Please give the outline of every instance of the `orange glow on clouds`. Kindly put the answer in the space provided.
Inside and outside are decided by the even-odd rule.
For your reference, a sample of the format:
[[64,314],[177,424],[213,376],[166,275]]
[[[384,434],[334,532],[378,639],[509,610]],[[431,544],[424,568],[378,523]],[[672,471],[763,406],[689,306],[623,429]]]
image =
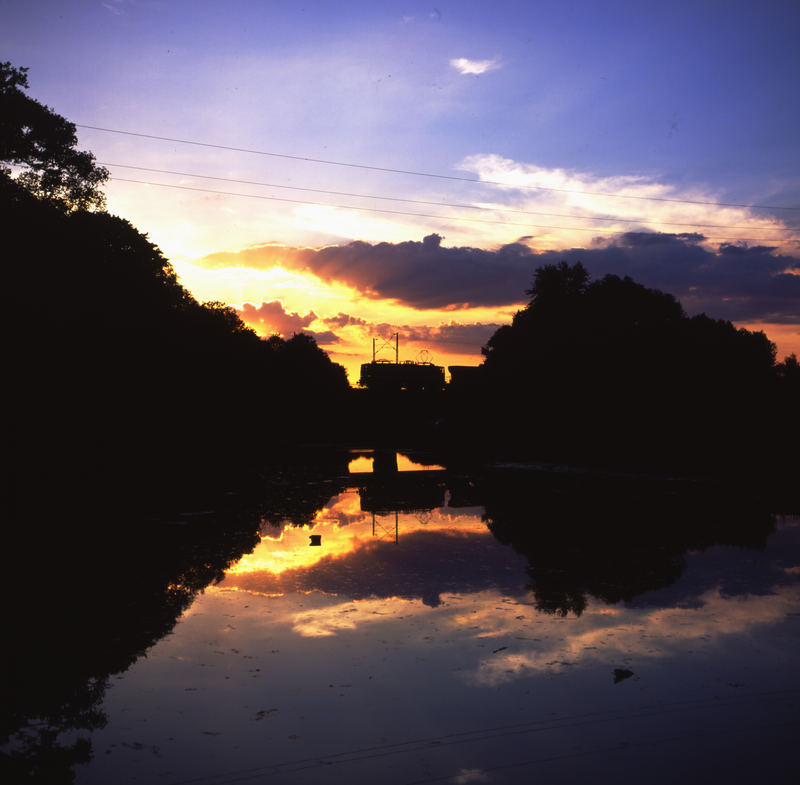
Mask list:
[[[291,330],[282,325],[243,317],[263,338],[276,333],[286,338],[301,328],[317,336],[318,344],[346,369],[351,384],[357,384],[361,363],[370,361],[373,336],[400,331],[402,360],[418,360],[425,351],[437,365],[479,365],[482,361],[481,348],[494,330],[473,333],[470,339],[456,344],[452,329],[445,337],[443,328],[507,324],[526,300],[521,290],[519,302],[496,307],[459,307],[421,308],[369,291],[368,275],[359,279],[340,257],[325,257],[312,272],[306,263],[312,254],[339,246],[347,236],[363,238],[365,242],[401,242],[410,237],[421,239],[427,231],[441,231],[441,227],[420,222],[412,229],[391,218],[326,207],[303,205],[293,208],[289,225],[306,238],[337,237],[333,244],[286,244],[286,237],[277,242],[242,244],[246,236],[234,233],[228,241],[228,250],[199,254],[201,230],[189,221],[174,220],[161,235],[168,251],[176,244],[185,248],[174,264],[183,284],[201,301],[220,300],[242,311],[247,303],[251,313],[265,303],[279,301],[286,312],[308,320],[308,324]],[[466,158],[461,166],[481,179],[562,190],[545,191],[496,188],[479,205],[494,210],[513,205],[517,209],[568,211],[592,219],[609,213],[608,200],[587,191],[606,191],[668,199],[675,197],[713,201],[713,195],[699,190],[680,194],[670,186],[641,178],[625,177],[598,178],[562,169],[547,169],[490,155]],[[743,209],[715,205],[615,199],[612,213],[637,224],[572,220],[571,224],[596,227],[593,233],[533,228],[524,242],[532,249],[589,247],[616,233],[632,230],[688,231],[695,222],[736,226],[726,237],[702,243],[711,250],[722,240],[770,237],[769,243],[793,254],[796,234],[781,221]],[[526,230],[484,226],[478,239],[475,225],[457,227],[447,226],[447,246],[498,247],[515,239]],[[800,352],[800,329],[797,325],[741,324],[749,329],[762,329],[777,344],[779,357]],[[331,325],[325,321],[345,314],[353,319],[352,323]],[[246,207],[236,202],[219,204],[242,216]],[[415,328],[427,328],[426,339],[414,338]],[[714,229],[700,230],[713,237]],[[420,281],[420,291],[430,285]],[[531,217],[534,223],[546,219]]]
[[[277,266],[264,269],[241,266],[210,267],[184,262],[175,265],[183,283],[201,301],[219,299],[240,308],[246,303],[258,304],[279,298],[286,311],[305,316],[313,311],[317,318],[307,328],[318,332],[333,331],[339,339],[335,344],[321,344],[334,361],[345,367],[351,384],[358,383],[361,364],[371,360],[372,338],[376,336],[375,325],[384,325],[387,330],[400,330],[401,361],[417,359],[422,352],[428,352],[430,360],[439,365],[480,365],[482,343],[459,345],[407,339],[401,326],[436,328],[454,323],[508,324],[523,303],[499,308],[477,307],[458,311],[454,320],[454,311],[437,309],[420,311],[396,301],[365,298],[356,290],[343,284],[326,282],[309,273],[290,271]],[[800,357],[800,326],[792,324],[740,323],[736,325],[752,331],[763,331],[777,346],[779,360],[793,352]],[[328,325],[324,321],[344,312],[365,321],[365,325],[353,324],[339,328]],[[264,324],[247,322],[262,338],[277,333],[287,338],[292,336]],[[391,352],[384,351],[380,356],[389,360]]]
[[[479,365],[482,361],[481,349],[498,325],[509,323],[515,312],[524,305],[524,295],[520,291],[520,302],[500,306],[418,308],[395,299],[378,296],[337,279],[345,277],[340,261],[332,259],[314,272],[303,269],[305,255],[321,250],[270,243],[209,254],[193,262],[180,262],[175,265],[183,283],[201,301],[215,299],[231,304],[257,333],[265,338],[275,333],[287,338],[301,329],[316,336],[318,344],[336,361],[345,367],[351,384],[356,384],[360,375],[360,365],[371,360],[372,338],[400,332],[401,361],[427,359],[439,365]],[[800,354],[800,326],[770,323],[740,323],[749,330],[762,329],[778,346],[779,358],[791,353]],[[262,306],[278,303],[284,315],[296,317],[269,322]],[[570,180],[562,178],[561,185],[577,185]],[[394,359],[393,352],[383,353],[383,359]],[[533,246],[541,245],[541,234],[537,241]]]
[[[261,303],[279,300],[285,312],[304,317],[313,312],[317,317],[303,329],[318,333],[333,331],[339,340],[332,344],[320,344],[334,361],[344,366],[353,385],[360,377],[360,365],[372,359],[372,340],[379,325],[385,333],[400,331],[400,361],[419,359],[420,352],[428,352],[430,361],[440,365],[478,365],[482,362],[481,342],[461,343],[409,340],[402,327],[435,329],[455,323],[507,324],[519,306],[469,308],[455,312],[443,309],[418,310],[393,300],[365,298],[358,290],[341,283],[325,281],[309,273],[286,270],[278,264],[271,267],[251,267],[241,263],[242,252],[221,252],[213,255],[213,264],[177,263],[175,267],[184,285],[201,301],[221,300],[240,310],[247,302],[257,309]],[[287,339],[293,332],[284,332],[279,326],[250,320],[243,314],[246,323],[264,338],[276,333]],[[366,323],[335,327],[324,322],[342,313],[351,315]],[[393,352],[391,358],[385,350],[380,356],[386,359],[394,359]],[[283,249],[275,248],[276,260]]]

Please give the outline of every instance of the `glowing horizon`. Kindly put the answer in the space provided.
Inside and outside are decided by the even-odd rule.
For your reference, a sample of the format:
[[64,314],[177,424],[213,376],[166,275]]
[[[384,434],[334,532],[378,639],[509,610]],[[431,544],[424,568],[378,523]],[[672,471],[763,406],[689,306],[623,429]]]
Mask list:
[[[297,249],[274,244],[233,251],[225,251],[207,255],[193,262],[178,263],[174,266],[185,286],[200,300],[220,299],[236,309],[247,324],[264,338],[274,334],[287,338],[297,332],[308,332],[333,359],[345,367],[352,385],[358,382],[361,364],[371,360],[372,339],[400,333],[402,360],[419,360],[422,356],[438,365],[479,365],[483,360],[481,349],[498,326],[510,323],[514,313],[525,305],[526,299],[520,282],[520,297],[498,306],[479,305],[462,307],[419,308],[395,298],[372,293],[366,297],[357,285],[323,277],[301,266],[292,269],[289,259]],[[738,327],[763,331],[778,346],[778,360],[793,353],[800,355],[800,325],[759,319],[730,319]],[[692,308],[689,313],[700,310],[718,318],[731,318],[726,312],[715,313],[713,307]],[[247,259],[252,253],[274,255],[276,262]],[[309,253],[332,248],[347,248],[343,245],[300,249]],[[686,302],[690,304],[696,288],[688,287]],[[531,258],[531,277],[538,258],[534,254]],[[787,268],[786,273],[798,274],[797,270]],[[719,252],[712,245],[710,253]]]
[[[724,30],[714,10],[691,2],[652,25],[656,9],[632,18],[626,6],[580,3],[580,13],[553,7],[543,20],[535,7],[512,3],[503,10],[451,7],[430,16],[394,4],[280,9],[244,0],[231,9],[179,0],[168,3],[43,3],[12,3],[4,19],[6,58],[30,70],[30,95],[79,126],[77,145],[108,165],[112,178],[105,187],[109,210],[131,221],[162,249],[193,296],[242,308],[280,300],[286,312],[317,317],[300,329],[333,334],[323,347],[354,376],[370,345],[368,331],[325,324],[340,314],[404,332],[410,356],[427,348],[439,364],[477,363],[489,331],[474,326],[506,324],[521,304],[539,258],[592,256],[591,275],[623,274],[677,296],[692,313],[701,310],[741,326],[760,325],[779,344],[779,356],[800,351],[800,315],[775,275],[800,271],[800,188],[795,135],[800,108],[784,99],[800,66],[793,15],[741,6],[727,9]],[[316,264],[356,241],[389,250],[440,236],[442,252],[427,267],[388,255],[373,264],[392,266],[384,276],[371,276],[364,262],[341,254],[335,265]],[[704,236],[678,248],[671,265],[639,248],[623,259],[606,251],[639,232]],[[448,266],[444,276],[438,263],[454,248],[483,250],[495,260]],[[703,31],[709,45],[687,47],[676,61],[673,47],[692,30]],[[512,264],[500,251],[521,244],[533,254],[525,271],[521,256]],[[717,253],[727,245],[751,248],[747,264]],[[290,334],[263,320],[258,333]],[[452,303],[442,301],[449,285],[461,290]],[[730,76],[742,73],[741,51],[748,51],[746,79]],[[759,256],[751,251],[760,244],[773,249]]]

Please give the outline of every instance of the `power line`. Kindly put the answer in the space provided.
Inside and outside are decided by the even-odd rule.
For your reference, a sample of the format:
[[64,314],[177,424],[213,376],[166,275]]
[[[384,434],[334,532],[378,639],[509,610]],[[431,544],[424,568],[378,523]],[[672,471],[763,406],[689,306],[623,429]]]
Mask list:
[[387,167],[330,160],[217,144],[108,128],[76,123],[76,127],[105,132],[150,139],[245,153],[306,162],[406,175],[505,187],[584,195],[652,201],[757,209],[778,210],[800,210],[800,206],[784,206],[718,202],[661,197],[653,197],[613,193],[577,190],[522,184],[517,184],[411,170],[396,169]]
[[307,200],[299,200],[280,197],[217,190],[115,177],[110,177],[111,180],[206,193],[284,202],[293,204],[319,206],[362,211],[384,213],[408,216],[432,218],[442,220],[454,220],[526,227],[594,232],[613,232],[614,230],[601,228],[567,227],[535,224],[487,219],[437,215],[372,207],[325,203]]
[[[440,220],[451,220],[533,228],[572,231],[617,233],[615,229],[559,226],[463,217],[464,216],[447,216],[389,209],[372,207],[325,203],[307,200],[299,200],[280,197],[217,190],[116,177],[109,177],[110,180],[205,193],[283,202],[293,204],[330,207],[341,209],[430,218]],[[730,239],[729,237],[713,237],[705,236],[705,239],[722,241]],[[753,240],[765,240],[769,241],[773,238],[751,238],[740,239]]]
[[[169,170],[106,162],[97,162],[102,166],[124,168],[133,170],[243,184],[322,194],[435,206],[469,209],[490,212],[496,212],[598,221],[622,223],[644,223],[661,226],[671,226],[695,228],[714,228],[751,231],[753,226],[744,226],[663,221],[654,221],[644,218],[622,218],[611,216],[593,216],[524,210],[502,207],[488,207],[470,204],[402,198],[375,194],[363,194],[246,180]],[[769,226],[763,228],[769,231]]]

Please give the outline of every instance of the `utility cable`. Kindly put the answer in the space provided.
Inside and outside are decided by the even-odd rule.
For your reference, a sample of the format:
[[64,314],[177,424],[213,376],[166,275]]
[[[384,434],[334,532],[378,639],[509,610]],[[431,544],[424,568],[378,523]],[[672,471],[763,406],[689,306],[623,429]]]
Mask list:
[[407,170],[287,154],[162,136],[76,123],[76,127],[117,134],[149,139],[272,157],[284,159],[389,173],[473,183],[474,184],[498,186],[508,188],[538,190],[574,194],[652,201],[707,205],[722,207],[735,207],[755,209],[800,211],[800,206],[787,206],[729,203],[671,198],[588,191],[521,184],[517,184],[411,170]]
[[[170,184],[116,177],[110,177],[109,180],[198,192],[282,202],[294,204],[337,208],[342,209],[398,215],[429,218],[446,221],[451,220],[533,228],[596,233],[600,232],[613,233],[618,233],[616,229],[558,226],[475,218],[459,216],[447,216],[406,211],[393,210],[384,208],[325,203],[306,200],[298,200],[281,197],[233,192]],[[704,239],[726,241],[730,237],[713,237],[705,236]],[[761,241],[770,241],[774,238],[752,238],[741,239]]]
[[709,224],[663,221],[654,221],[644,218],[622,218],[611,216],[593,216],[524,210],[502,207],[490,207],[479,205],[412,199],[374,194],[365,194],[287,185],[257,181],[245,180],[193,173],[106,162],[98,162],[99,166],[123,168],[147,172],[205,179],[224,182],[322,194],[424,205],[469,209],[481,211],[506,213],[622,223],[646,223],[651,225],[696,228],[713,228],[750,231],[755,227],[720,224]]

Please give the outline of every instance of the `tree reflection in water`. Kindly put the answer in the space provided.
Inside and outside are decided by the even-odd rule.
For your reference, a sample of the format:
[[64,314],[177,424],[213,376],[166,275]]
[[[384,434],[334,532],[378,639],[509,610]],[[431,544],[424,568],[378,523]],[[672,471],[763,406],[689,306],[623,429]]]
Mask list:
[[92,751],[86,737],[64,743],[57,738],[64,731],[91,731],[106,724],[101,706],[110,675],[124,670],[174,627],[175,622],[200,590],[223,577],[225,569],[258,542],[258,517],[231,514],[177,515],[161,519],[127,522],[123,528],[101,531],[99,523],[89,531],[68,527],[48,534],[31,552],[16,555],[28,572],[17,575],[16,602],[9,615],[14,638],[3,654],[4,673],[10,676],[3,686],[4,723],[3,740],[15,733],[14,741],[3,758],[3,782],[71,782],[71,766],[89,760]]
[[493,473],[482,485],[486,522],[493,535],[527,557],[532,590],[539,610],[564,616],[584,612],[589,594],[610,604],[631,600],[642,593],[672,585],[683,573],[685,552],[722,544],[762,549],[775,527],[775,516],[760,502],[728,489],[679,481],[652,480],[630,477],[591,477],[570,473],[551,475],[522,471]]
[[91,760],[91,743],[85,734],[106,724],[101,707],[111,675],[124,671],[171,630],[199,592],[222,579],[227,569],[258,543],[260,530],[287,520],[300,525],[312,519],[315,511],[344,486],[338,478],[346,473],[346,460],[338,453],[320,456],[315,466],[289,461],[272,465],[263,484],[238,494],[212,494],[200,487],[187,503],[191,512],[180,512],[175,499],[164,503],[159,513],[148,516],[125,514],[131,503],[123,498],[113,511],[91,509],[89,498],[85,510],[61,510],[50,519],[33,519],[20,524],[9,537],[3,554],[7,629],[13,632],[2,652],[2,725],[0,729],[0,782],[68,783],[74,781],[73,765]]
[[[317,512],[348,485],[346,453],[315,468],[309,464],[276,466],[263,486],[249,496],[221,496],[190,513],[173,511],[146,518],[64,515],[61,525],[44,530],[40,524],[18,533],[6,555],[7,624],[14,637],[3,653],[3,727],[2,782],[73,782],[73,767],[92,758],[90,732],[105,725],[102,703],[111,676],[125,670],[171,630],[198,593],[224,576],[226,569],[260,543],[259,532],[275,533],[283,526],[312,526]],[[537,609],[554,615],[582,614],[590,595],[614,604],[672,584],[683,573],[685,552],[723,543],[762,549],[775,525],[769,507],[722,489],[676,482],[507,470],[469,476],[445,472],[404,478],[380,473],[359,482],[362,512],[429,511],[448,497],[450,510],[483,506],[485,524],[499,542],[508,545],[528,559],[527,576]],[[444,541],[441,534],[421,528],[407,538],[408,547],[358,552],[349,564],[333,561],[297,589],[341,592],[348,597],[418,597],[435,608],[442,593],[498,588],[514,594],[525,591],[525,576],[509,575],[507,558],[476,535]]]

